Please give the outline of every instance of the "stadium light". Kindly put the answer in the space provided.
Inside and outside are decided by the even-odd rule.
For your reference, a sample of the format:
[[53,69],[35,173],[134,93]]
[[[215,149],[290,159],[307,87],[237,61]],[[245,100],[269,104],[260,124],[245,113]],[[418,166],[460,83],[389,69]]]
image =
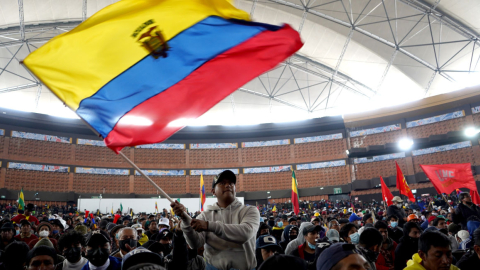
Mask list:
[[398,144],[399,148],[402,150],[409,150],[412,146],[413,144],[413,140],[409,139],[404,138],[406,139],[401,139]]
[[267,191],[267,194],[270,194],[270,191]]
[[465,132],[464,132],[467,137],[473,137],[477,135],[480,131],[477,129],[473,127],[469,127],[465,129]]

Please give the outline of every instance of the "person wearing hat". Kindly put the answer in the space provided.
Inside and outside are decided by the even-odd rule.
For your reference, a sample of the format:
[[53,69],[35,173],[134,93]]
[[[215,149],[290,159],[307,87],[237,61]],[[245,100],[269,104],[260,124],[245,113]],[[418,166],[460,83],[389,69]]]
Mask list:
[[55,266],[56,253],[54,248],[46,246],[38,246],[28,252],[26,262],[26,269],[32,269],[53,270]]
[[476,229],[473,234],[474,245],[471,251],[463,255],[459,261],[457,262],[456,266],[461,269],[475,269],[479,268],[480,264],[480,229]]
[[329,229],[326,234],[326,237],[330,242],[335,243],[339,242],[340,240],[339,232],[335,229]]
[[149,239],[144,232],[144,229],[143,229],[141,224],[135,224],[130,227],[134,228],[137,232],[138,236],[138,242],[141,246],[142,245],[148,241],[149,241]]
[[145,248],[141,247],[137,249],[126,254],[123,259],[122,264],[122,270],[143,270],[141,269],[155,270],[166,269],[162,267],[164,263],[163,259],[160,255],[153,252]]
[[283,233],[282,238],[283,240],[279,244],[282,248],[282,250],[285,250],[289,242],[296,239],[298,235],[299,231],[299,230],[297,226],[287,225],[289,226],[286,226]]
[[118,252],[119,250],[119,248],[116,242],[117,234],[117,233],[120,229],[125,228],[125,226],[121,224],[120,225],[116,225],[112,223],[111,228],[108,233],[111,239],[115,239],[115,241],[112,241],[111,244],[112,245],[111,248],[112,252],[110,255],[112,256]]
[[263,235],[265,236],[260,236],[256,241],[256,250],[260,250],[262,258],[262,262],[268,259],[268,258],[272,256],[276,253],[281,253],[282,249],[277,242],[277,241],[274,236],[268,235]]
[[137,239],[138,236],[137,231],[133,228],[129,227],[125,227],[121,229],[116,233],[116,235],[115,240],[116,244],[119,248],[118,252],[111,256],[118,258],[118,259],[122,259],[124,255],[137,248],[138,238]]
[[13,242],[15,242],[18,240],[14,238],[15,233],[15,229],[12,223],[8,222],[7,222],[3,224],[0,230],[1,239],[0,244],[0,251],[5,251],[6,246]]
[[[41,246],[46,246],[55,249],[55,252],[57,252],[56,248],[48,238],[44,238],[40,240],[33,246],[33,248],[31,249]],[[66,259],[63,256],[57,253],[55,257],[54,258],[54,263],[57,264],[62,262]]]
[[368,213],[369,214],[365,214],[362,219],[364,225],[367,224],[373,224],[373,219],[372,214]]
[[123,216],[122,223],[125,227],[129,227],[129,226],[131,223],[131,217],[129,216],[125,216],[124,218]]
[[318,258],[316,264],[316,270],[347,269],[365,270],[370,269],[369,264],[362,255],[359,254],[355,246],[355,245],[344,243],[335,243],[328,248],[324,250]]
[[290,253],[292,255],[304,259],[309,265],[315,261],[315,254],[316,240],[318,237],[319,233],[322,229],[321,226],[316,226],[310,223],[306,225],[303,229],[304,243],[299,246]]
[[349,222],[352,223],[357,224],[355,225],[359,226],[362,224],[360,224],[362,220],[362,219],[363,218],[358,215],[354,213],[349,217]]
[[52,238],[58,240],[63,233],[63,232],[65,228],[61,221],[59,219],[55,219],[51,221],[52,227]]
[[470,246],[470,242],[473,241],[470,239],[470,235],[468,231],[466,230],[461,230],[457,233],[457,237],[460,238],[459,249],[461,249],[465,250]]
[[399,224],[398,224],[401,228],[407,221],[407,216],[404,210],[402,205],[403,201],[399,196],[395,196],[392,200],[394,203],[387,208],[387,216],[396,216],[398,220]]
[[37,227],[37,233],[39,237],[40,238],[32,240],[28,245],[31,250],[39,240],[45,238],[49,239],[52,243],[55,248],[57,247],[57,240],[53,238],[50,238],[52,230],[52,226],[47,222],[41,222]]
[[34,216],[31,215],[32,211],[34,211],[34,205],[30,203],[26,205],[25,210],[18,210],[19,214],[12,218],[11,221],[14,223],[20,223],[20,221],[25,219],[30,222],[35,226],[39,224],[39,220]]
[[182,217],[181,227],[187,242],[191,248],[196,249],[205,246],[204,257],[208,267],[214,267],[211,269],[227,269],[231,268],[240,269],[253,269],[256,267],[255,248],[255,236],[259,227],[260,215],[258,209],[254,206],[244,206],[236,197],[236,176],[231,170],[226,170],[214,177],[211,193],[217,198],[217,203],[208,206],[195,220],[184,214],[186,208],[176,200],[171,205],[176,215]]
[[168,218],[160,218],[158,224],[158,230],[160,230],[164,228],[169,229],[170,229],[170,225],[169,220]]
[[94,230],[87,234],[86,241],[86,257],[89,262],[83,266],[82,270],[93,270],[97,269],[108,270],[121,270],[121,260],[109,255],[111,251],[111,240],[108,234],[101,230]]
[[20,221],[21,228],[20,229],[20,234],[15,236],[15,237],[17,240],[25,242],[27,245],[33,240],[38,239],[38,237],[32,233],[32,226],[30,222],[25,219],[24,219]]
[[163,228],[162,228],[160,232],[156,235],[155,241],[159,242],[162,246],[164,251],[164,255],[166,256],[171,253],[172,249],[172,245],[173,233],[168,230],[169,229]]

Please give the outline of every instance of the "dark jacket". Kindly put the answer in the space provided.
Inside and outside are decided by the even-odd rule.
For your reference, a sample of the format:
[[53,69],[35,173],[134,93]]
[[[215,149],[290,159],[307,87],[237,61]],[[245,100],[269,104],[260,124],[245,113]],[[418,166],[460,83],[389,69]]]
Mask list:
[[403,219],[407,216],[406,215],[403,209],[399,208],[395,205],[392,205],[387,208],[387,216],[396,216],[398,219],[398,226],[403,227],[404,223],[405,225],[405,220]]
[[452,218],[454,223],[456,224],[460,224],[463,231],[464,230],[468,230],[467,227],[467,221],[470,216],[477,216],[480,220],[480,208],[474,204],[473,203],[471,208],[462,203],[460,203],[454,213],[452,213]]
[[357,246],[357,250],[359,254],[363,256],[368,263],[369,263],[370,267],[369,269],[372,270],[376,270],[376,266],[375,261],[371,261],[367,255],[367,250],[364,248],[358,245]]
[[404,234],[403,229],[399,227],[393,228],[389,227],[388,230],[388,234],[391,239],[397,243],[399,243],[401,238],[402,238]]
[[477,254],[473,251],[472,251],[465,253],[462,257],[457,263],[456,265],[458,268],[467,270],[468,269],[478,269],[480,265],[480,259],[479,259]]
[[[107,270],[121,270],[121,266],[122,260],[120,260],[114,257],[110,256],[109,255],[110,264]],[[89,263],[86,263],[85,266],[83,266],[82,270],[90,270]]]
[[307,245],[307,243],[303,243],[303,244],[294,249],[291,254],[292,256],[299,257],[305,260],[307,264],[307,269],[309,270],[313,270],[316,268],[315,259],[315,255],[311,256],[314,258],[310,261],[307,261],[306,257],[305,259],[305,245]]
[[282,249],[284,252],[287,246],[290,241],[289,237],[290,233],[290,231],[292,228],[293,227],[297,229],[297,236],[298,234],[298,228],[297,226],[290,225],[286,226],[283,232],[283,237],[281,238],[285,239],[278,244],[282,247]]
[[406,266],[407,261],[412,258],[413,255],[418,252],[418,242],[416,243],[412,242],[408,236],[400,238],[400,242],[395,250],[395,254],[394,269],[397,270],[403,270]]

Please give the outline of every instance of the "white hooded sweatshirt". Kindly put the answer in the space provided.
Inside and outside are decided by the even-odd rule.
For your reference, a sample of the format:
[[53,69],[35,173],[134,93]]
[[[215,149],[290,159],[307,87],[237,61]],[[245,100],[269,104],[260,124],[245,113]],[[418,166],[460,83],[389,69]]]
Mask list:
[[221,270],[231,269],[250,270],[256,268],[255,248],[256,236],[259,226],[260,216],[257,208],[253,206],[245,206],[237,199],[225,208],[221,208],[216,204],[207,206],[205,211],[196,218],[200,220],[208,221],[208,231],[200,232],[196,232],[190,225],[191,221],[190,217],[183,217],[181,225],[184,235],[189,246],[194,249],[204,246],[205,250],[204,255],[207,263]]

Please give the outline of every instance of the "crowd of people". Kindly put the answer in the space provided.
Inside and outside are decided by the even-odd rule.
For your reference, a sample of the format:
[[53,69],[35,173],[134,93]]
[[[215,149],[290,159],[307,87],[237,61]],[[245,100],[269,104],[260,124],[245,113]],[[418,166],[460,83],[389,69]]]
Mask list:
[[245,205],[236,198],[236,178],[233,172],[226,170],[215,177],[212,182],[212,191],[218,202],[205,207],[204,212],[188,213],[183,205],[176,201],[171,204],[173,214],[165,208],[162,213],[110,214],[94,214],[78,213],[50,214],[32,213],[36,207],[30,203],[16,215],[5,214],[0,223],[0,270],[40,269],[87,270],[127,270],[180,269],[190,270],[275,269],[359,270],[364,269],[394,270],[480,269],[480,208],[473,203],[468,193],[453,194],[445,196],[419,198],[414,204],[404,201],[397,195],[393,200],[394,204],[385,208],[382,202],[338,201],[301,202],[301,212],[295,214],[288,204]]

